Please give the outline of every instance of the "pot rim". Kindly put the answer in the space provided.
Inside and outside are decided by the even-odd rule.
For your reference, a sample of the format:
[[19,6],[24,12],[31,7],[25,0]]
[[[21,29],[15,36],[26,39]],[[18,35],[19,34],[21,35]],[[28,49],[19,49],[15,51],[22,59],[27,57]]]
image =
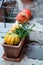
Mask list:
[[23,42],[24,42],[25,38],[22,38],[22,39],[18,45],[17,46],[13,45],[8,45],[3,43],[2,46],[12,47],[15,48],[13,47],[17,48],[20,47]]

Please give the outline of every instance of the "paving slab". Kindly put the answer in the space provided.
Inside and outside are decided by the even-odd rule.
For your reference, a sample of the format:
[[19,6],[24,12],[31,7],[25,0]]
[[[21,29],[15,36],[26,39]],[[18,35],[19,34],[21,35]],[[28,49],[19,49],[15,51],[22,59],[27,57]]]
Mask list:
[[[31,41],[33,41],[33,42],[30,42],[29,44],[28,43],[26,43],[26,49],[25,51],[24,54],[25,55],[24,58],[20,62],[15,62],[16,61],[12,62],[12,61],[7,61],[1,58],[3,54],[5,52],[3,51],[2,43],[5,41],[1,37],[5,35],[6,31],[8,31],[12,25],[12,24],[14,24],[14,23],[6,23],[6,28],[4,27],[4,23],[0,23],[0,65],[43,65],[43,3],[42,0],[36,0],[40,2],[38,2],[36,7],[31,7],[32,13],[33,13],[34,17],[30,22],[31,22],[31,24],[34,22],[36,26],[33,28],[34,31],[33,32],[31,32],[31,34],[29,36]],[[34,40],[34,41],[33,40]]]

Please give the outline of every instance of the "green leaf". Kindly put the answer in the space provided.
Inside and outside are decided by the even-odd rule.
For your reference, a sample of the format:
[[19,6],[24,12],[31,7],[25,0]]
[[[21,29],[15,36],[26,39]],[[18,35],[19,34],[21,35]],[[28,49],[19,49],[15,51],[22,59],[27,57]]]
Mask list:
[[30,28],[32,29],[35,25],[35,24]]
[[4,38],[4,36],[0,37],[3,38]]

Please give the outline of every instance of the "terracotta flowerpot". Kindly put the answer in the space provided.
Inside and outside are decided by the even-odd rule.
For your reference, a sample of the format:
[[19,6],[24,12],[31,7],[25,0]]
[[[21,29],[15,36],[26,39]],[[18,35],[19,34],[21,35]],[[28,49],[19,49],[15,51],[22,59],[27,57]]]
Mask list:
[[25,38],[23,38],[18,45],[19,46],[9,45],[8,45],[4,43],[3,43],[2,47],[3,45],[5,55],[10,58],[18,58],[20,54],[22,48],[25,40]]
[[29,3],[33,1],[34,0],[20,0],[24,3]]

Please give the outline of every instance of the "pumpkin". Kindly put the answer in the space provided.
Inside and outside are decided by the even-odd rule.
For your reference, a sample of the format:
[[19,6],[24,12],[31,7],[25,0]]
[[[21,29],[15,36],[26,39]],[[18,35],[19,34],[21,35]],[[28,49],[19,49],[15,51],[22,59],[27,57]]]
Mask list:
[[23,11],[19,13],[16,17],[16,20],[20,23],[24,23],[28,21],[29,19],[30,21],[31,15],[31,11],[28,9],[24,9]]
[[15,34],[11,34],[7,33],[4,37],[4,39],[5,43],[9,45],[13,45],[14,44],[15,45],[19,43],[20,42],[20,38],[19,35]]
[[13,25],[8,32],[15,32],[16,30],[16,28],[20,28],[21,26],[17,24],[15,25]]
[[20,39],[19,35],[15,34],[14,37],[14,44],[18,44],[20,41]]

